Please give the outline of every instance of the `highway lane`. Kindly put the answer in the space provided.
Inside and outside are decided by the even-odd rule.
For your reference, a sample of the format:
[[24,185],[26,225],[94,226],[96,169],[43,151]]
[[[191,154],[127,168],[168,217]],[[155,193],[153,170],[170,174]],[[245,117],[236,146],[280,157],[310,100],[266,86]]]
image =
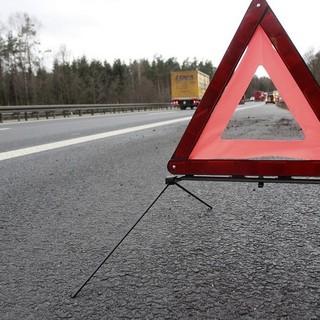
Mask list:
[[[318,210],[320,194],[319,186],[267,185],[262,189],[253,184],[185,182],[185,186],[214,206],[209,213],[204,206],[177,188],[171,186],[129,237],[89,283],[75,300],[70,297],[79,284],[93,271],[164,187],[164,179],[168,174],[166,166],[187,125],[185,121],[74,145],[0,162],[0,250],[1,254],[0,275],[0,301],[1,315],[4,320],[19,319],[189,319],[193,318],[212,319],[315,319],[320,317],[320,282],[319,278],[320,240],[318,229],[320,219]],[[101,116],[102,130],[84,130],[84,135],[104,132],[104,120]],[[36,144],[60,140],[59,134],[52,139],[38,140]],[[68,138],[79,130],[74,124]],[[20,147],[35,144],[26,140]],[[0,131],[1,136],[12,129]],[[113,130],[124,127],[114,125]],[[130,122],[129,127],[137,125]]]
[[159,122],[184,118],[191,117],[193,113],[192,111],[178,112],[180,111],[164,111],[162,112],[147,112],[123,114],[97,116],[89,117],[76,117],[51,120],[20,122],[15,122],[0,124],[0,152],[2,152],[39,145],[81,137],[122,129],[151,124]]
[[[0,280],[1,294],[0,305],[3,319],[60,319],[69,313],[68,308],[74,303],[70,299],[71,293],[88,271],[95,267],[103,254],[114,244],[141,213],[141,209],[149,205],[151,200],[164,187],[164,179],[167,174],[166,164],[188,122],[180,122],[175,125],[168,125],[139,131],[105,139],[101,139],[85,143],[11,159],[0,162],[0,216],[1,226],[0,251],[2,256],[0,268]],[[99,310],[90,315],[73,313],[73,318],[101,318],[94,315]],[[26,126],[47,126],[49,122],[35,122]],[[118,117],[102,118],[102,130],[106,120],[117,121]],[[48,127],[56,128],[57,121],[53,121]],[[61,121],[60,126],[66,126],[70,121]],[[71,123],[80,123],[77,119]],[[20,124],[12,127],[20,128]],[[111,129],[120,128],[115,125]],[[74,126],[73,132],[78,132]],[[93,133],[91,129],[87,133]]]
[[[0,125],[0,153],[18,149],[32,147],[55,142],[96,135],[107,132],[130,128],[178,119],[184,119],[188,121],[194,113],[190,109],[183,111],[171,111],[123,114],[88,117],[76,117],[51,120],[22,122],[8,122]],[[251,103],[244,105],[239,105],[236,111],[246,111],[249,109],[260,107],[261,103]]]
[[[76,118],[61,119],[18,123],[8,123],[0,125],[0,161],[20,156],[54,149],[71,145],[95,140],[139,130],[143,130],[153,126],[165,125],[167,121],[174,123],[177,121],[189,121],[194,112],[190,110],[182,112],[180,111],[171,111],[123,114]],[[260,104],[253,103],[248,106],[239,106],[237,111],[242,111],[253,108],[260,107]]]

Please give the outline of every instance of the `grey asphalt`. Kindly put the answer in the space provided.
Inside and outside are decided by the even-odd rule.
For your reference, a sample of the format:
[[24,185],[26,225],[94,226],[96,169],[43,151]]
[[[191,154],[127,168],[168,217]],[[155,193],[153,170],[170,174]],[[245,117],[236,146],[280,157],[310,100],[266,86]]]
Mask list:
[[99,264],[165,186],[164,179],[168,174],[166,165],[179,141],[186,124],[162,127],[84,144],[0,162],[0,215],[1,221],[0,318],[4,320],[26,319],[243,319],[320,320],[320,288],[319,185],[303,185],[268,184],[262,189],[251,183],[183,182],[185,186],[213,206],[213,210],[208,211],[205,206],[174,186],[170,186],[164,194],[119,248],[83,289],[75,299],[71,298],[73,292]]

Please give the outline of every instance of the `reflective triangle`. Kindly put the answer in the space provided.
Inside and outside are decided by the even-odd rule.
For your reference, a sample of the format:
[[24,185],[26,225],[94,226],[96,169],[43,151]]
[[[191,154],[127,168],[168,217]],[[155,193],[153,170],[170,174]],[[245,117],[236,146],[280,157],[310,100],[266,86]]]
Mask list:
[[[311,73],[273,12],[265,0],[253,0],[246,13],[201,102],[168,164],[168,170],[174,174],[202,174],[209,175],[213,174],[232,175],[287,175],[320,176],[320,88]],[[236,140],[222,139],[222,135],[241,97],[251,80],[256,70],[260,65],[264,67],[286,102],[291,112],[303,131],[305,139],[292,141],[278,140]],[[295,160],[259,160],[266,157],[281,158],[289,158]]]

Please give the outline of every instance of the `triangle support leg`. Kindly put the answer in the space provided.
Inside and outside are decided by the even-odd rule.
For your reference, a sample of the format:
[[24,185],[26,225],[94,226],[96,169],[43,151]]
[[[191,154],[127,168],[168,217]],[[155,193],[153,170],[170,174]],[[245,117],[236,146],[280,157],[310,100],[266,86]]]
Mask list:
[[177,183],[178,178],[175,176],[171,177],[166,178],[166,184],[169,185],[175,185],[177,186],[184,191],[202,203],[209,208],[207,209],[212,211],[213,207],[201,199],[193,193],[188,190],[184,187]]
[[92,273],[83,283],[72,295],[71,297],[74,299],[83,288],[90,280],[102,266],[116,250],[131,232],[143,218],[162,195],[166,190],[169,186],[169,184],[167,184],[161,192],[146,210],[135,223],[130,229],[115,246],[104,259],[99,265]]

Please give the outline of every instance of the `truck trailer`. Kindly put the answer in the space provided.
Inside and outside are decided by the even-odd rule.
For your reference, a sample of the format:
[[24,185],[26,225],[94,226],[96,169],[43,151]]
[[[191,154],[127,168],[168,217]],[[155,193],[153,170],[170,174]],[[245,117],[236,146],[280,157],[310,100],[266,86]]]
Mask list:
[[183,70],[179,71],[171,71],[171,100],[172,104],[179,105],[180,109],[185,110],[188,106],[192,109],[198,106],[209,84],[210,80],[208,75],[198,70]]

